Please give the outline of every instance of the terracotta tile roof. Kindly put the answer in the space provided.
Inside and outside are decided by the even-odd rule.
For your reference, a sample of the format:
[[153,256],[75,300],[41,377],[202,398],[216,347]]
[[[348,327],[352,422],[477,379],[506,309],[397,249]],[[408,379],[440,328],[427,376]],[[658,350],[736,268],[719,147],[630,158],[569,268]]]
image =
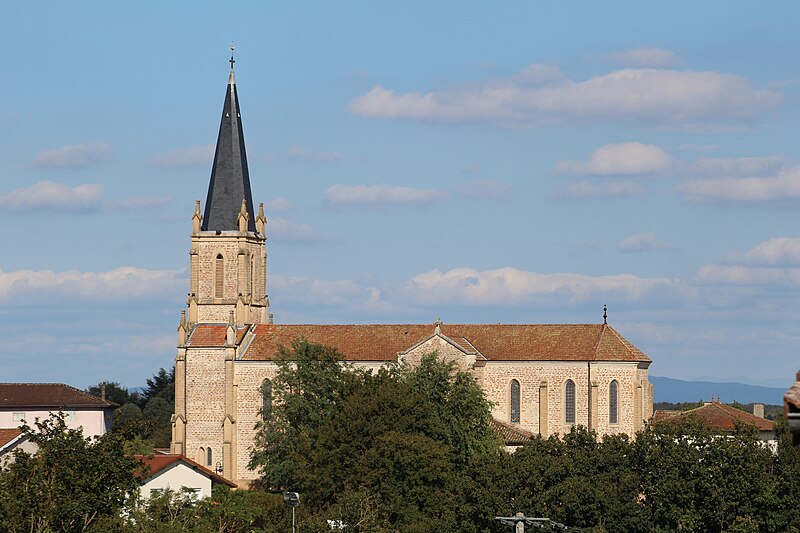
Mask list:
[[22,434],[21,430],[17,428],[0,428],[0,450],[19,436]]
[[756,426],[759,431],[774,431],[775,427],[773,421],[753,415],[744,411],[722,403],[710,402],[702,406],[686,411],[679,412],[663,411],[664,415],[659,416],[657,411],[654,417],[654,422],[676,423],[689,417],[693,417],[707,424],[712,430],[727,431],[732,431],[737,420],[741,423]]
[[103,408],[117,406],[114,402],[108,401],[73,387],[59,383],[0,383],[0,408],[4,409],[17,408],[81,408],[86,407]]
[[183,462],[195,470],[199,471],[209,476],[216,482],[225,484],[233,488],[237,488],[237,485],[204,466],[184,456],[177,454],[156,454],[154,455],[135,455],[134,457],[142,461],[145,466],[150,468],[145,472],[140,472],[137,476],[142,480],[150,478],[159,472],[178,462]]
[[491,422],[491,426],[503,440],[506,446],[511,446],[522,445],[534,438],[535,435],[533,433],[513,425],[498,420],[493,418]]
[[[193,328],[188,340],[188,345],[192,347],[224,347],[227,334],[227,325],[223,324],[200,324]],[[240,344],[248,330],[249,326],[237,329],[237,344]]]
[[[527,360],[558,361],[562,360],[651,362],[649,358],[608,325],[596,324],[552,325],[507,325],[446,324],[441,326],[441,333],[466,348],[471,346],[491,361],[523,361]],[[290,347],[293,340],[298,338],[335,347],[350,361],[393,361],[399,352],[404,351],[433,335],[435,326],[427,324],[385,325],[281,325],[263,324],[255,327],[254,336],[242,358],[246,360],[274,360],[279,357],[278,346]]]
[[653,416],[652,422],[660,422],[666,420],[675,416],[681,415],[685,411],[675,410],[656,410]]

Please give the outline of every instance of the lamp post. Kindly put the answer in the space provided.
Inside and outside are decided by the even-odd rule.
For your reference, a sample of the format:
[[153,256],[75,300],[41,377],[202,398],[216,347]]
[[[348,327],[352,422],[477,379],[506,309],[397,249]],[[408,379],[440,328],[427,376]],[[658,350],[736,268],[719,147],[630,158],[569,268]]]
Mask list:
[[560,523],[552,521],[547,518],[526,517],[523,513],[517,512],[513,517],[494,517],[503,524],[514,526],[514,533],[524,533],[526,525],[534,525],[541,528],[548,524],[564,529],[568,529],[566,526]]
[[285,491],[282,494],[284,503],[292,508],[292,533],[296,533],[295,509],[300,503],[300,498],[299,493],[295,492]]

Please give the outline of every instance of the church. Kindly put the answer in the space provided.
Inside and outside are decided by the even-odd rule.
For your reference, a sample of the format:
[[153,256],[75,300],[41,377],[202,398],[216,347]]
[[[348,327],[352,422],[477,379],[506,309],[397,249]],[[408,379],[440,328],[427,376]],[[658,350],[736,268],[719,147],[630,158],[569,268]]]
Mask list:
[[612,433],[634,434],[653,415],[652,388],[647,376],[651,360],[605,321],[595,324],[449,324],[438,320],[430,324],[286,325],[274,323],[267,296],[267,220],[262,203],[256,208],[252,198],[241,116],[232,59],[205,206],[198,199],[192,219],[189,289],[186,309],[181,312],[175,368],[175,412],[172,418],[171,452],[189,457],[242,486],[252,485],[258,475],[247,467],[262,406],[269,403],[280,345],[288,347],[298,338],[335,347],[353,365],[373,369],[394,361],[413,364],[423,355],[434,351],[463,370],[472,373],[493,405],[492,415],[505,436],[566,434],[573,425],[583,425],[602,435]]

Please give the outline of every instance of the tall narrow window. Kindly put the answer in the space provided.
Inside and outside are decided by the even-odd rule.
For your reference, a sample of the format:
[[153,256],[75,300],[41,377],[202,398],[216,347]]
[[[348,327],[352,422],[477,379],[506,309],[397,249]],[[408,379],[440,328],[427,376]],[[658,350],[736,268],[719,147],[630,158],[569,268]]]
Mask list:
[[198,449],[197,456],[197,462],[201,464],[202,464],[205,458],[205,448],[201,447]]
[[618,382],[614,379],[609,386],[609,424],[618,424]]
[[255,292],[255,286],[254,282],[255,278],[255,256],[251,254],[250,261],[250,270],[249,283],[250,289],[249,291],[252,298]]
[[262,402],[262,420],[268,419],[271,413],[272,403],[272,382],[268,379],[264,379],[261,386]]
[[212,449],[210,446],[207,450],[207,466],[212,466]]
[[511,381],[510,388],[510,421],[513,423],[520,423],[520,383],[515,379]]
[[565,419],[566,423],[575,424],[575,383],[571,380],[567,380],[565,388]]
[[216,258],[215,267],[215,287],[214,294],[215,298],[223,298],[224,278],[224,260],[222,255],[218,254]]

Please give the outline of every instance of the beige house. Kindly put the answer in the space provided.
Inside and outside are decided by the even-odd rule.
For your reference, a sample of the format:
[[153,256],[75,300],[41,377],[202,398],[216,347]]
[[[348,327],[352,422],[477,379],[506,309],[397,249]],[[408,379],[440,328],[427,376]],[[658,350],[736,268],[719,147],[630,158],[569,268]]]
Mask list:
[[257,477],[247,466],[262,406],[269,403],[279,347],[300,338],[336,347],[350,363],[373,369],[397,360],[413,364],[424,354],[434,351],[473,374],[494,406],[493,417],[527,434],[564,434],[575,424],[586,426],[600,433],[635,433],[652,414],[652,387],[647,379],[650,359],[607,324],[515,325],[446,324],[344,325],[274,325],[266,292],[266,220],[261,203],[257,215],[252,202],[242,126],[234,74],[231,69],[205,208],[198,202],[192,220],[189,296],[178,327],[178,351],[176,359],[176,394],[171,452],[194,458],[198,463],[214,469],[219,462],[224,477],[245,486]]

